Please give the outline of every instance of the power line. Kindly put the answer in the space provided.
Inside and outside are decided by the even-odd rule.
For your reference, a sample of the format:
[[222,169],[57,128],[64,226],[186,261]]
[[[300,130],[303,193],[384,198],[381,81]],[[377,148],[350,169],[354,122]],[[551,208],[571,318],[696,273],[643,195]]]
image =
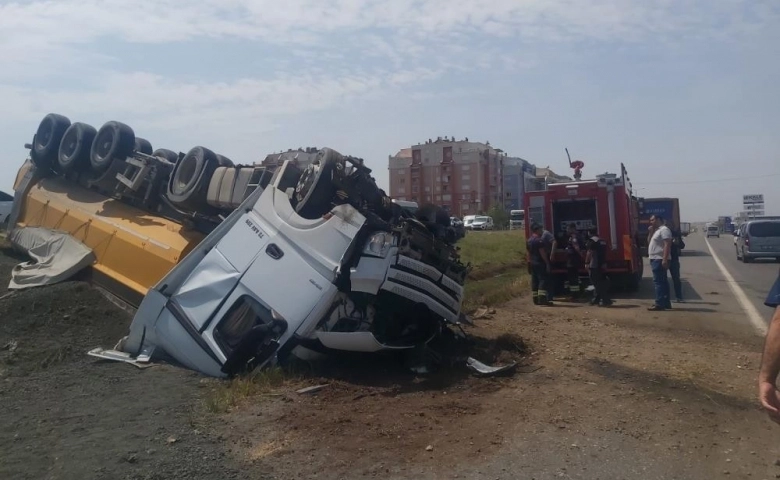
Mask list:
[[637,182],[638,185],[662,185],[685,184],[714,183],[741,180],[757,180],[763,178],[780,176],[780,173],[776,173],[772,174],[763,174],[744,177],[736,177],[716,179],[701,180],[683,181],[652,182]]

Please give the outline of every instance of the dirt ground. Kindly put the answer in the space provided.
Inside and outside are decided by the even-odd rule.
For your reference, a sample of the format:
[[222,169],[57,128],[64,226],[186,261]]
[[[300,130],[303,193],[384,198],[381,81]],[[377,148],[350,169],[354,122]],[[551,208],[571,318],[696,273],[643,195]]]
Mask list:
[[[88,358],[86,351],[96,346],[111,346],[126,332],[131,318],[85,284],[71,282],[52,287],[19,292],[0,302],[0,478],[214,479],[229,478],[772,478],[780,478],[777,448],[778,431],[756,407],[754,383],[762,339],[748,333],[703,331],[697,325],[713,319],[691,307],[686,322],[659,321],[639,303],[624,301],[611,310],[566,303],[548,309],[533,307],[523,297],[512,301],[466,330],[480,341],[482,360],[520,360],[521,368],[512,377],[484,379],[455,368],[419,378],[404,372],[396,362],[387,359],[343,358],[311,365],[311,369],[272,391],[246,399],[226,413],[210,413],[203,404],[220,382],[167,364],[145,369]],[[10,268],[20,259],[0,254],[0,298],[4,295]],[[315,394],[297,394],[294,390],[308,385],[328,385]]]

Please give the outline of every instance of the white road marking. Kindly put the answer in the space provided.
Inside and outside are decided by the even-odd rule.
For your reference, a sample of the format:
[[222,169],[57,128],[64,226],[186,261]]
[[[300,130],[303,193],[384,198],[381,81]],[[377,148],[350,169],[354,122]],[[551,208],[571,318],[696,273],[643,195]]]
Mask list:
[[729,272],[710,244],[709,240],[705,236],[705,241],[713,259],[725,278],[734,295],[758,334],[764,336],[767,331],[767,326],[761,315],[748,298],[744,291]]

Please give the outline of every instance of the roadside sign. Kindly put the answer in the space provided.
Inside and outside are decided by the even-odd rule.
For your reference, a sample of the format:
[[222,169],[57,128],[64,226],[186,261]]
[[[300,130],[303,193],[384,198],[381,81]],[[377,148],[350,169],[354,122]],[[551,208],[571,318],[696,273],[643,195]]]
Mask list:
[[748,218],[760,217],[764,216],[764,211],[765,207],[763,194],[744,194],[743,197],[743,209],[746,214]]

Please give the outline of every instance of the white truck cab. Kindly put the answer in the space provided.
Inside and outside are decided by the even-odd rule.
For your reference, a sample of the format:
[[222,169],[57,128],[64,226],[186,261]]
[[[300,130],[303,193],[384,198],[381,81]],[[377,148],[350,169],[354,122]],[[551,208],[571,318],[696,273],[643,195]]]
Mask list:
[[133,362],[144,362],[163,352],[190,368],[211,376],[228,376],[275,361],[299,348],[368,352],[411,349],[427,343],[448,324],[458,324],[467,269],[459,261],[454,247],[436,238],[418,219],[404,216],[386,221],[369,212],[362,212],[349,204],[336,205],[319,218],[303,218],[293,206],[300,171],[288,161],[276,173],[268,186],[256,190],[146,295],[134,318],[129,334],[112,350],[95,349],[89,353],[98,357]]

